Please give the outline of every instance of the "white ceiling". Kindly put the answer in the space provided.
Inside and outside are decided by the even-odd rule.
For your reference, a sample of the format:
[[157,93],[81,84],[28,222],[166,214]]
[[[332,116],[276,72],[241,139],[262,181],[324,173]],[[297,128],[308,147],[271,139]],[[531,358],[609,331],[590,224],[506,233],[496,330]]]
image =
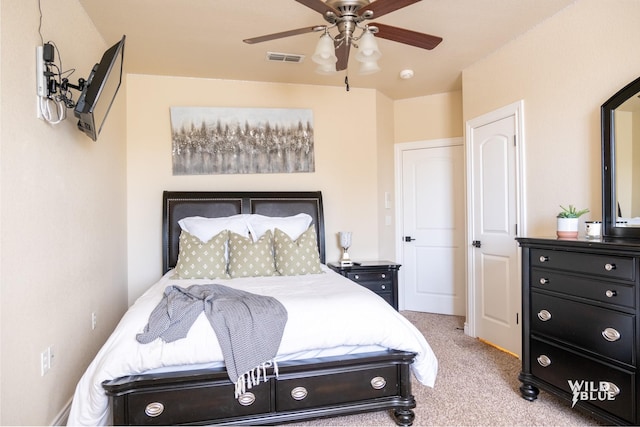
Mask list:
[[[345,71],[329,76],[315,73],[316,64],[310,60],[320,33],[311,33],[250,45],[241,41],[247,38],[326,23],[320,14],[293,0],[79,0],[108,44],[113,44],[126,33],[125,68],[128,73],[321,85],[344,86]],[[430,51],[378,38],[379,47],[383,55],[379,62],[382,72],[360,77],[352,49],[350,64],[349,81],[351,87],[375,88],[393,100],[461,90],[461,71],[576,0],[423,0],[417,3],[382,16],[378,22],[442,37],[444,42]],[[300,64],[266,62],[267,51],[307,55]],[[409,80],[401,80],[398,73],[404,69],[414,69],[415,77]]]

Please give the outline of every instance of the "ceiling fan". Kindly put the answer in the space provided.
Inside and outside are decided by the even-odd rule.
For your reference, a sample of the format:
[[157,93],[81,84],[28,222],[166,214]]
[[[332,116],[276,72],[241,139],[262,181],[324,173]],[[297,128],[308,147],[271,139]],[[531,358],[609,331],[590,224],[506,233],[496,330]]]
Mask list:
[[[366,43],[364,38],[373,34],[381,38],[429,50],[433,49],[442,41],[441,37],[417,32],[406,29],[378,23],[361,24],[373,18],[378,18],[386,14],[413,4],[421,0],[311,0],[296,0],[297,2],[314,10],[322,15],[329,25],[317,25],[246,39],[245,43],[251,44],[313,32],[321,32],[330,37],[328,30],[335,27],[338,32],[338,36],[331,36],[334,46],[337,59],[334,70],[339,71],[347,69],[350,47],[358,47],[357,42],[362,39],[362,43]],[[362,30],[362,35],[356,36],[356,29]]]

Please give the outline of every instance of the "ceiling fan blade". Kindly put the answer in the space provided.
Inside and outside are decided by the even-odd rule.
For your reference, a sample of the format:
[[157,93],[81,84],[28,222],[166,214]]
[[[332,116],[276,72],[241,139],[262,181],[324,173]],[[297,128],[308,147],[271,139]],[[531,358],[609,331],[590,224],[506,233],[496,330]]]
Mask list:
[[394,11],[405,7],[418,2],[422,0],[376,0],[358,10],[358,13],[361,17],[364,12],[369,11],[373,12],[373,18],[377,18]]
[[389,40],[417,47],[430,50],[436,47],[443,39],[440,37],[391,26],[377,23],[373,23],[369,26],[374,26],[378,28],[378,32],[374,36]]
[[340,16],[342,14],[338,10],[326,4],[321,0],[295,0],[298,2],[316,11],[324,16],[328,12],[333,12],[336,16]]
[[336,65],[336,71],[341,71],[347,69],[350,50],[350,43],[342,43],[337,49],[336,47],[335,53],[338,59]]
[[324,31],[327,27],[323,25],[318,25],[316,26],[308,27],[291,30],[257,37],[242,40],[249,44],[253,44],[276,39],[307,33],[311,32]]

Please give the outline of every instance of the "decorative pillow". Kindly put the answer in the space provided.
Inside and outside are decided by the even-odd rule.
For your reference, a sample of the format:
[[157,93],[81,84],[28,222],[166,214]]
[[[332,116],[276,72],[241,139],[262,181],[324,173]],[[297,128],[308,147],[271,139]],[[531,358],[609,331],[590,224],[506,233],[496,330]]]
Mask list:
[[239,214],[227,217],[209,218],[197,216],[193,217],[188,217],[181,219],[178,223],[183,231],[186,231],[204,242],[208,242],[214,236],[225,230],[239,234],[246,237],[248,236],[249,228],[248,230],[246,219],[249,215],[243,214]]
[[228,278],[226,266],[225,249],[227,241],[229,237],[229,232],[225,230],[212,237],[212,238],[205,243],[196,237],[183,230],[180,235],[178,260],[176,266],[176,270],[180,279],[207,279]]
[[279,229],[275,230],[274,235],[275,259],[276,269],[280,275],[300,275],[322,273],[319,256],[315,226],[311,226],[295,241]]
[[273,239],[271,231],[268,230],[256,243],[249,237],[244,237],[235,233],[230,233],[229,242],[229,260],[228,271],[231,278],[244,277],[274,276],[278,274],[276,273],[273,252]]
[[255,242],[269,229],[273,234],[276,228],[278,228],[294,240],[307,230],[312,221],[312,217],[304,212],[296,215],[287,217],[272,217],[256,214],[250,215],[247,219],[247,224],[250,232]]

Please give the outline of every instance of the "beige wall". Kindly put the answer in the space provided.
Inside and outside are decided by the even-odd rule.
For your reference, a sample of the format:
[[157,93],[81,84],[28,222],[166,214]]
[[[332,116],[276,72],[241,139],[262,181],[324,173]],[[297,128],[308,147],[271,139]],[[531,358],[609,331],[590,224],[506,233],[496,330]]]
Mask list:
[[395,142],[398,143],[457,137],[463,136],[464,128],[462,118],[462,92],[458,91],[427,96],[394,101],[394,118]]
[[[1,425],[45,425],[51,423],[68,401],[82,372],[105,340],[126,308],[125,113],[125,96],[120,97],[98,142],[94,143],[75,128],[73,117],[54,127],[36,118],[35,49],[41,42],[38,32],[38,2],[34,0],[4,1],[0,3],[1,44],[0,153],[1,188],[0,199],[1,236],[0,281],[1,338],[2,352],[0,383]],[[71,80],[86,76],[107,45],[98,35],[77,0],[42,1],[43,22],[42,31],[45,41],[53,40],[62,53],[64,68],[77,68]],[[40,373],[39,353],[49,346],[54,346],[54,367],[43,378]],[[91,331],[91,311],[98,313],[98,328]]]
[[[389,109],[389,101],[379,99],[375,91],[352,89],[347,93],[342,87],[327,87],[135,75],[129,75],[127,82],[127,132],[129,283],[129,301],[133,302],[161,273],[161,199],[163,190],[322,190],[324,199],[327,260],[339,260],[339,250],[336,235],[341,229],[354,232],[351,256],[358,259],[378,258],[378,154],[379,132],[376,122],[378,103]],[[171,161],[170,106],[249,107],[274,108],[308,108],[313,110],[315,141],[315,173],[272,174],[172,176]],[[390,138],[390,131],[386,131],[386,138]]]
[[524,100],[526,183],[526,209],[528,220],[526,235],[555,235],[555,216],[559,210],[558,204],[572,204],[591,209],[590,219],[601,219],[600,126],[600,106],[613,94],[640,74],[640,55],[636,55],[640,41],[640,27],[636,24],[640,13],[640,2],[633,0],[579,0],[483,60],[465,69],[463,73],[463,104],[465,121],[519,100]]

